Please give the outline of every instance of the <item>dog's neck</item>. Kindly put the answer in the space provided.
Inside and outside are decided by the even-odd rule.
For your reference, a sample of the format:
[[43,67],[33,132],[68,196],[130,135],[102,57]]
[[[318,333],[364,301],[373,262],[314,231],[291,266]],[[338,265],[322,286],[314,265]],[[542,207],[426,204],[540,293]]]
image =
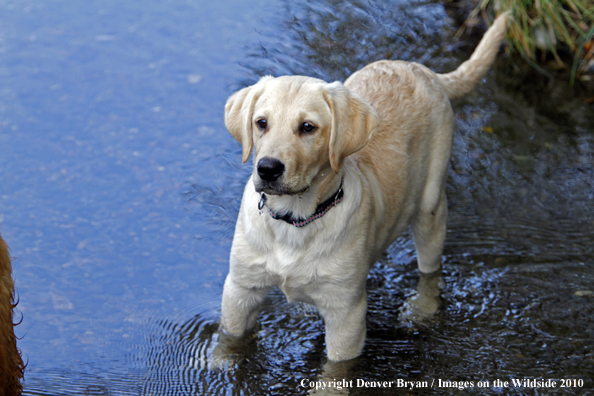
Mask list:
[[291,213],[293,218],[299,218],[306,219],[316,212],[316,207],[336,195],[341,185],[343,171],[341,171],[337,174],[329,167],[326,169],[321,170],[313,180],[308,190],[302,194],[295,195],[271,196],[266,196],[266,206],[275,213],[280,215]]

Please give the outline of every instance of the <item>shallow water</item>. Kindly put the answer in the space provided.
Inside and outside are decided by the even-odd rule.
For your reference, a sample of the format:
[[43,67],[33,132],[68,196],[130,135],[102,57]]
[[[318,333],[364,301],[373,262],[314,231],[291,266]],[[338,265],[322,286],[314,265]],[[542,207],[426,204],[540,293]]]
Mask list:
[[[376,381],[426,381],[433,386],[409,393],[434,394],[460,393],[457,388],[436,387],[437,380],[472,381],[471,393],[510,393],[492,381],[533,378],[583,380],[583,387],[557,390],[558,394],[585,394],[593,390],[594,342],[594,114],[592,107],[560,81],[552,83],[501,62],[473,94],[454,104],[458,127],[448,184],[449,220],[442,278],[420,279],[409,234],[399,239],[372,270],[369,279],[368,341],[361,357],[345,365],[325,365],[323,322],[313,307],[288,303],[278,290],[267,298],[255,332],[238,344],[228,344],[216,331],[233,228],[249,166],[241,166],[239,146],[223,128],[223,106],[228,95],[264,74],[302,74],[339,81],[371,61],[387,58],[421,62],[441,73],[449,71],[468,57],[473,45],[452,39],[456,31],[439,2],[260,1],[219,3],[175,0],[158,3],[127,1],[0,1],[0,232],[11,246],[23,323],[16,329],[28,366],[24,391],[27,395],[306,394],[310,380],[333,379]],[[341,394],[392,394],[396,389],[353,387]],[[439,311],[423,315],[418,296],[429,291],[428,304],[439,302]],[[214,358],[222,346],[234,359],[222,370]],[[514,387],[513,394],[542,394],[548,390]],[[478,381],[489,380],[489,389],[478,389]]]

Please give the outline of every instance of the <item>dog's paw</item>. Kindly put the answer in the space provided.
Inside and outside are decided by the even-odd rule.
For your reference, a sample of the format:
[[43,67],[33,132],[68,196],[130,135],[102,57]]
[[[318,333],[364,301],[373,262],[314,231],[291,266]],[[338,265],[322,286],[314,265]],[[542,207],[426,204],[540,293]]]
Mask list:
[[241,364],[247,355],[248,345],[250,340],[245,337],[236,337],[225,334],[221,331],[217,331],[212,337],[210,345],[200,361],[202,368],[210,370],[229,371]]
[[421,324],[433,318],[439,309],[441,303],[439,297],[424,296],[417,293],[406,299],[402,307],[400,308],[399,317],[400,322],[405,323]]
[[322,367],[322,374],[315,380],[310,383],[311,388],[308,393],[310,395],[322,396],[323,395],[349,395],[352,384],[352,380],[348,380],[350,373],[356,362],[356,358],[351,360],[338,362],[327,361]]
[[416,293],[406,299],[402,307],[400,308],[399,319],[402,324],[422,324],[432,319],[439,310],[442,302],[440,294],[441,288],[443,283],[441,273],[427,275],[421,274]]

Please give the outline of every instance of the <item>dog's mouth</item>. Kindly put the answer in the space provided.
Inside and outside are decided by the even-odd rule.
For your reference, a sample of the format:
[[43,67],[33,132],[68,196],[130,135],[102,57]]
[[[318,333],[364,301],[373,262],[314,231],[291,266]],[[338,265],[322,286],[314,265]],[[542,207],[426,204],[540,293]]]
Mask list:
[[255,183],[256,192],[271,195],[281,196],[288,195],[290,196],[303,194],[309,190],[310,186],[297,190],[286,188],[286,186],[280,185],[276,185],[276,183],[271,183],[260,181],[259,183]]

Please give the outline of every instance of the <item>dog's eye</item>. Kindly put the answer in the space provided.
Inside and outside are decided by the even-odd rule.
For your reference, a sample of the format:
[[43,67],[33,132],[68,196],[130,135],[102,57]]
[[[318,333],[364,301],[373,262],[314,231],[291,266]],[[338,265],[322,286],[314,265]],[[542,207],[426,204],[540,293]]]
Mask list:
[[260,119],[256,121],[256,123],[260,129],[265,130],[267,126],[267,123],[266,119]]
[[301,124],[299,129],[301,133],[310,133],[314,132],[317,128],[316,126],[308,122],[305,122]]

